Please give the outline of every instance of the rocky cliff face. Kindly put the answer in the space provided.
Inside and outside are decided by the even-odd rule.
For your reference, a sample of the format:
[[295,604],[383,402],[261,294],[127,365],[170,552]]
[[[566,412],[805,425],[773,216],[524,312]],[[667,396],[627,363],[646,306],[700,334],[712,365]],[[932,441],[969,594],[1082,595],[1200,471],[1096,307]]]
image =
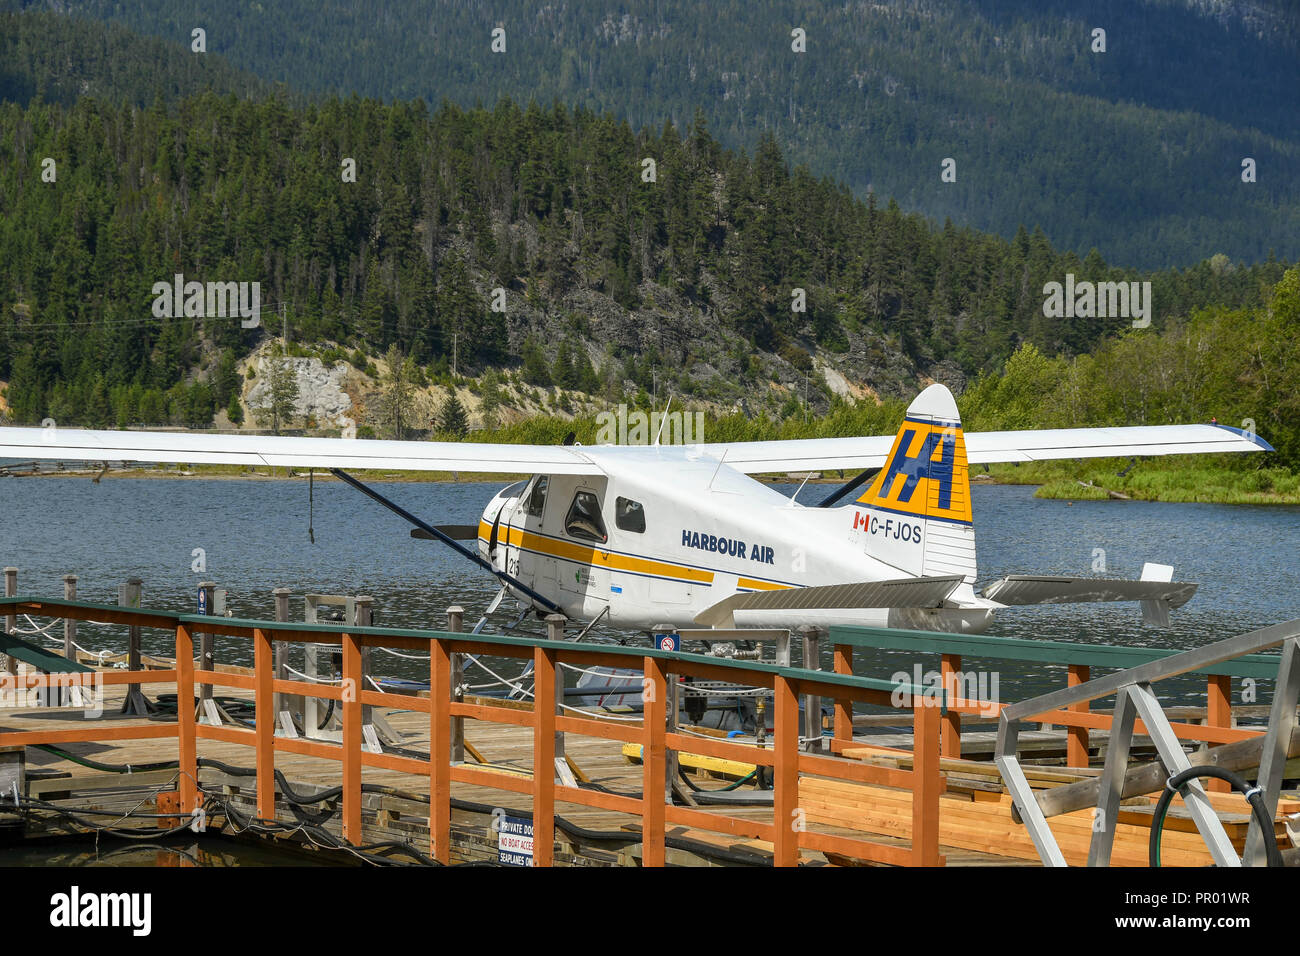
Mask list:
[[[350,376],[357,374],[347,363],[339,362],[328,366],[316,357],[290,357],[286,359],[294,372],[298,387],[298,399],[295,404],[294,417],[302,422],[313,422],[320,428],[345,427],[352,423],[354,411],[352,399],[346,387]],[[263,349],[255,353],[250,362],[257,375],[243,397],[246,406],[256,412],[268,403],[269,381],[268,369],[269,351]]]

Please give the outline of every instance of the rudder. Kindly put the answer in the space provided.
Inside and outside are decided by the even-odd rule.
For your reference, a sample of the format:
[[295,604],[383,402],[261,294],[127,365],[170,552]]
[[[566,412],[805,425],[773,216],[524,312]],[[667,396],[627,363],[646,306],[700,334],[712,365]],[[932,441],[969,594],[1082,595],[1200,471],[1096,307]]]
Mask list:
[[976,570],[976,559],[967,456],[959,413],[951,392],[942,384],[932,384],[913,401],[896,436],[885,465],[856,502],[870,511],[866,537],[868,554],[914,576],[962,575],[964,584],[973,586]]

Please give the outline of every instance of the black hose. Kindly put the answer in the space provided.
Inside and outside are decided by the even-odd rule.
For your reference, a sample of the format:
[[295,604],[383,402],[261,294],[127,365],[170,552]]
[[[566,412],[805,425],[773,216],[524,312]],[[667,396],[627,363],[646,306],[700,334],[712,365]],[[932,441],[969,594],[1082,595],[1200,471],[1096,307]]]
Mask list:
[[1213,777],[1227,782],[1247,799],[1264,841],[1268,867],[1280,867],[1284,865],[1277,842],[1273,821],[1265,804],[1261,787],[1252,787],[1247,780],[1235,773],[1220,767],[1206,765],[1191,767],[1168,778],[1165,788],[1157,802],[1153,816],[1149,844],[1149,865],[1154,868],[1160,867],[1161,840],[1165,818],[1175,794],[1183,790],[1188,781],[1202,777]]
[[[310,795],[300,794],[293,790],[281,771],[276,769],[275,777],[279,790],[300,817],[300,824],[319,830],[321,823],[331,818],[338,810],[328,810],[317,818],[303,812],[304,808],[340,797],[343,787],[335,787]],[[641,834],[626,830],[590,830],[557,815],[553,818],[556,828],[578,840],[628,845],[642,842]],[[693,840],[668,836],[665,840],[666,846],[691,852],[708,859],[745,865],[755,865],[762,860],[750,854],[731,851]],[[48,744],[41,747],[63,758],[85,763],[95,769],[122,773],[145,769],[168,769],[178,767],[178,761],[136,766],[103,764],[70,754]],[[511,816],[532,820],[531,811],[497,807],[451,797],[450,804],[453,809],[491,816],[495,810],[502,810]],[[362,783],[361,792],[393,796],[419,803],[429,804],[429,796],[381,784]],[[196,760],[197,767],[207,767],[238,777],[256,776],[256,768],[234,766],[212,758],[203,757]],[[242,829],[253,824],[253,817],[241,821],[221,797],[204,790]],[[153,831],[154,838],[190,828],[187,822],[173,831]],[[583,787],[607,793],[617,793],[598,784],[590,783]],[[37,805],[42,809],[49,809],[71,817],[67,811],[53,805]],[[265,821],[259,821],[260,829],[273,830]],[[338,845],[338,849],[356,850],[350,845]],[[405,850],[418,854],[413,848],[397,843]],[[296,828],[288,825],[277,825],[287,831]],[[330,834],[328,840],[332,845],[339,842]],[[637,799],[641,794],[618,794]],[[176,816],[172,814],[156,814],[160,817]]]
[[714,793],[734,791],[744,784],[757,776],[758,768],[741,778],[724,787],[707,789],[700,787],[690,780],[684,769],[678,766],[678,774],[682,781],[693,791],[697,793]]

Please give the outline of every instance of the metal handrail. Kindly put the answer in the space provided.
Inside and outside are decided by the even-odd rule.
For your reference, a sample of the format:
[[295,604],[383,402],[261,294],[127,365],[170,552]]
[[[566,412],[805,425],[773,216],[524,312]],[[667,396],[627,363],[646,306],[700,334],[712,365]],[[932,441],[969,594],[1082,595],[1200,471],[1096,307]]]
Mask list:
[[[1066,862],[1048,824],[1046,816],[1017,759],[1020,719],[1117,694],[1104,768],[1098,783],[1098,799],[1087,865],[1109,865],[1135,724],[1139,715],[1169,777],[1192,767],[1151,686],[1161,680],[1208,668],[1243,655],[1281,645],[1268,729],[1262,742],[1258,779],[1270,820],[1275,814],[1288,750],[1297,725],[1296,707],[1300,694],[1300,618],[1266,627],[1004,707],[1000,715],[994,758],[1016,808],[1045,865],[1064,866]],[[1249,827],[1244,856],[1239,858],[1200,781],[1193,779],[1185,785],[1184,801],[1215,862],[1221,866],[1257,865],[1263,861],[1263,833],[1254,817]]]

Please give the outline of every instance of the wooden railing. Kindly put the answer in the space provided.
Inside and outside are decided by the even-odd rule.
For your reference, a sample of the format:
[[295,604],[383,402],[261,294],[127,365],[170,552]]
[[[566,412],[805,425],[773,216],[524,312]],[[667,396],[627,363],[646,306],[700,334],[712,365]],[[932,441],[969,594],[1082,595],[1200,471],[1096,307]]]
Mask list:
[[[997,661],[1026,662],[1065,666],[1067,686],[1073,687],[1091,680],[1093,667],[1126,669],[1181,653],[1172,649],[1126,647],[894,629],[844,626],[830,628],[830,641],[834,646],[835,671],[851,674],[855,647],[938,656],[940,680],[948,695],[941,721],[941,750],[943,757],[960,758],[962,714],[975,714],[997,717],[1005,703],[964,698],[957,687],[964,660],[972,658]],[[1249,654],[1194,672],[1206,680],[1207,708],[1203,723],[1171,723],[1178,738],[1215,744],[1229,743],[1263,735],[1263,730],[1232,726],[1231,679],[1271,680],[1277,676],[1278,657],[1265,654]],[[1087,701],[1069,708],[1036,715],[1037,720],[1066,728],[1066,765],[1073,767],[1089,766],[1089,730],[1108,730],[1112,724],[1110,715],[1090,713]],[[851,716],[837,708],[832,748],[838,753],[852,735]],[[1230,789],[1224,781],[1208,781],[1209,788],[1218,792]],[[1139,720],[1136,732],[1145,734],[1145,728]]]
[[[921,688],[846,674],[728,660],[687,653],[539,639],[371,627],[348,627],[209,617],[82,602],[17,596],[0,600],[5,612],[174,630],[174,669],[104,673],[104,684],[176,683],[177,724],[121,725],[92,722],[72,731],[0,731],[0,744],[30,745],[132,739],[176,739],[180,769],[180,811],[187,814],[199,806],[198,742],[208,740],[245,745],[255,751],[257,815],[275,819],[275,754],[294,753],[341,762],[342,837],[355,845],[362,842],[362,770],[369,766],[428,778],[431,855],[444,864],[451,858],[451,787],[458,782],[531,796],[535,866],[553,863],[555,805],[559,801],[640,816],[643,866],[664,865],[666,829],[679,826],[771,842],[776,866],[798,865],[801,849],[894,865],[942,865],[939,849],[940,735],[943,699],[926,698]],[[899,692],[918,706],[905,708],[915,729],[913,769],[909,771],[800,751],[798,696],[807,693],[836,701],[837,712],[851,715],[853,703],[896,706]],[[804,825],[798,799],[801,774],[904,789],[912,794],[911,847],[811,831]],[[666,706],[670,681],[679,677],[731,681],[773,690],[774,730],[771,748],[669,731]],[[667,751],[689,752],[773,768],[772,822],[672,805],[666,797]],[[638,798],[556,783],[556,734],[580,735],[642,745],[642,794]],[[640,725],[558,713],[556,689],[560,664],[584,667],[604,666],[640,672],[645,706]],[[533,779],[496,773],[452,760],[452,722],[454,717],[533,728]],[[511,658],[534,665],[533,709],[454,700],[452,683],[454,653]],[[426,760],[362,749],[362,706],[389,707],[429,714],[430,753]],[[362,650],[376,647],[430,653],[428,698],[362,689]],[[342,744],[275,736],[275,694],[312,696],[337,701],[342,715]],[[342,682],[337,686],[275,678],[273,643],[339,644],[342,658]],[[255,713],[254,729],[198,724],[195,718],[195,687],[204,684],[252,691]],[[251,640],[254,664],[251,675],[195,669],[195,636],[201,633]],[[39,686],[45,679],[31,676],[28,685]]]

